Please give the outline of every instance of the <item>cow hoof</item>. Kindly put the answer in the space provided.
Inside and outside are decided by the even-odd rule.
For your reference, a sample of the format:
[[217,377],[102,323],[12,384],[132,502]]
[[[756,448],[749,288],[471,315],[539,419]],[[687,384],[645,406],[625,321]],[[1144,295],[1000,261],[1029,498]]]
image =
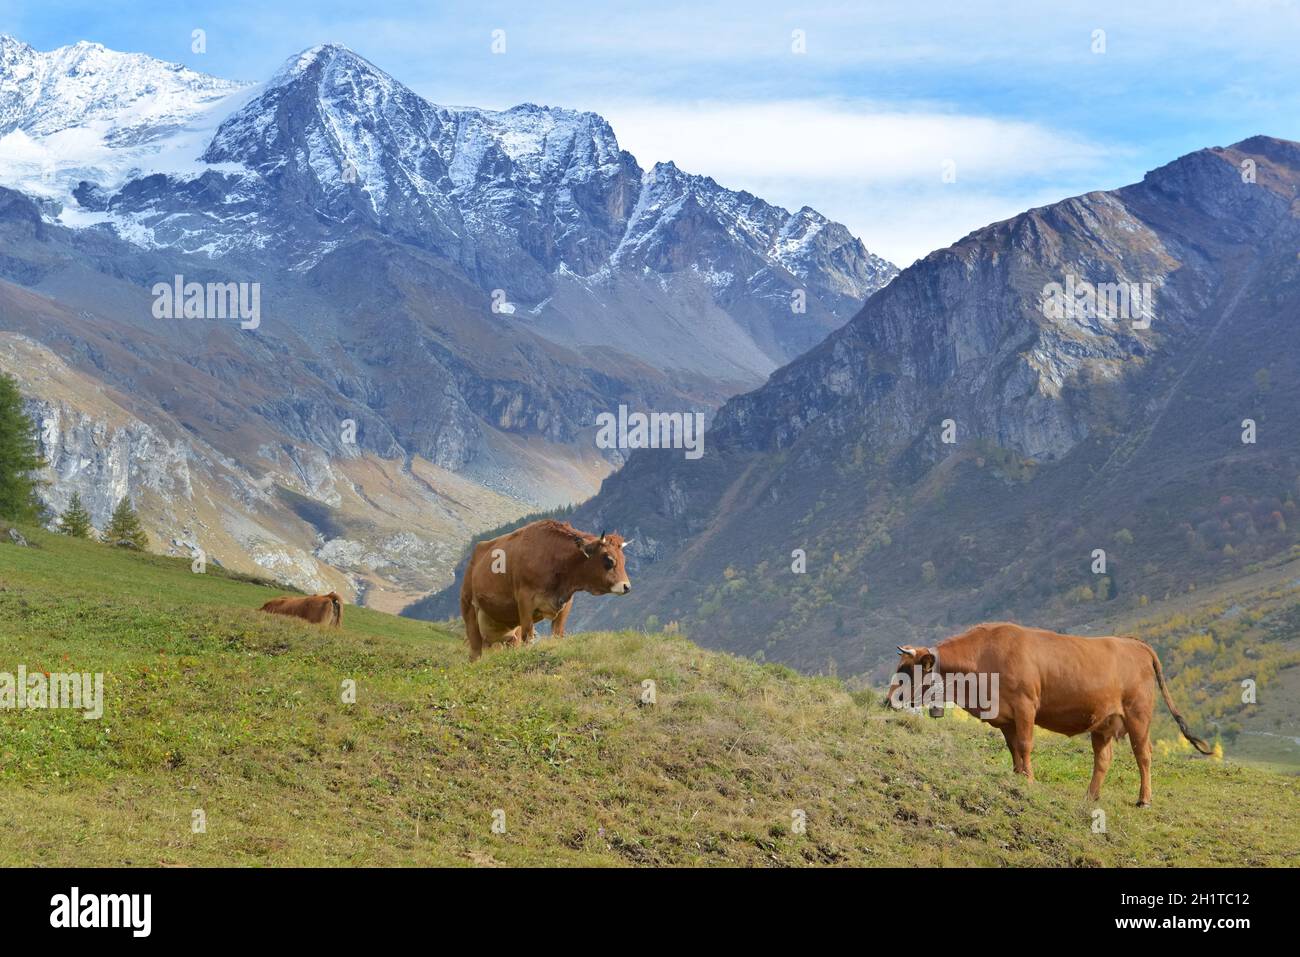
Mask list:
[[1149,808],[1152,806],[1150,801],[1143,801],[1139,800],[1136,804],[1136,807],[1141,808]]

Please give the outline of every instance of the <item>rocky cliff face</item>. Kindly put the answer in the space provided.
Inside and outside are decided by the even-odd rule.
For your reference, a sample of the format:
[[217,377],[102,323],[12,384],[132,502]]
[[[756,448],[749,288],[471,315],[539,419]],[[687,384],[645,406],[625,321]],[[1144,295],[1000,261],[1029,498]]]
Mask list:
[[48,464],[52,483],[45,495],[46,504],[57,514],[66,509],[74,492],[79,493],[97,529],[105,528],[116,504],[132,494],[149,491],[168,499],[188,500],[193,494],[188,467],[188,445],[183,442],[171,444],[145,423],[134,421],[116,428],[63,401],[30,400],[26,408],[39,430],[42,455]]
[[[1087,617],[1099,600],[1138,601],[1220,576],[1290,548],[1300,469],[1300,428],[1293,414],[1300,355],[1282,317],[1300,314],[1299,146],[1259,136],[1229,148],[1191,153],[1122,190],[1080,196],[988,227],[908,268],[827,341],[775,373],[764,387],[728,401],[715,417],[699,462],[670,451],[639,451],[574,518],[579,525],[616,528],[639,541],[631,600],[588,605],[593,620],[623,624],[679,617],[697,638],[810,666],[869,667],[901,636],[934,639],[953,623],[1006,615],[1063,621]],[[1247,422],[1267,423],[1268,441],[1246,442]],[[1106,574],[1090,571],[1094,548],[1110,549]]]

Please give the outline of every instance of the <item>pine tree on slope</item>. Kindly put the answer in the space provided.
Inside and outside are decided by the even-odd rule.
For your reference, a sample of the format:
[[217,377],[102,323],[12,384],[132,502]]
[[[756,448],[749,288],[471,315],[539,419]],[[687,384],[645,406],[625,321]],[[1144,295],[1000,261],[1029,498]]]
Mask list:
[[106,542],[112,545],[146,551],[148,544],[147,536],[141,525],[139,519],[128,498],[124,497],[115,508],[103,537]]
[[59,531],[70,536],[82,539],[88,539],[92,537],[93,531],[90,515],[84,506],[78,493],[74,492],[68,507],[60,518],[58,526]]
[[38,522],[45,510],[35,494],[42,483],[34,474],[45,465],[40,456],[35,425],[23,409],[22,399],[16,379],[7,374],[0,374],[0,517],[15,522]]

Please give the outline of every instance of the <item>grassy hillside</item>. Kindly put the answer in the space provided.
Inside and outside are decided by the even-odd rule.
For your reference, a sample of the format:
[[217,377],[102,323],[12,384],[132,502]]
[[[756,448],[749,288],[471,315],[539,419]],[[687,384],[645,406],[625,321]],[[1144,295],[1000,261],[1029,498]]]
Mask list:
[[[1298,861],[1300,780],[1175,752],[1155,757],[1155,808],[1132,808],[1138,783],[1130,754],[1118,754],[1105,796],[1106,833],[1093,833],[1092,808],[1083,798],[1091,761],[1086,741],[1043,736],[1035,758],[1040,781],[1031,786],[1012,776],[1000,736],[971,721],[895,716],[879,708],[876,693],[849,694],[839,682],[701,650],[683,637],[635,632],[578,634],[523,650],[491,653],[472,667],[458,635],[436,626],[350,607],[338,632],[255,613],[270,590],[213,573],[196,576],[182,560],[136,555],[30,530],[31,549],[0,542],[0,670],[104,671],[106,716],[98,722],[64,711],[0,711],[0,864],[273,865],[445,864],[928,865],[1292,865]],[[645,679],[657,684],[657,704],[638,705]],[[356,704],[341,703],[343,680],[357,681]],[[807,833],[791,833],[794,810],[806,812]],[[192,833],[193,810],[206,813],[207,833]],[[495,810],[504,811],[505,834],[492,831]]]

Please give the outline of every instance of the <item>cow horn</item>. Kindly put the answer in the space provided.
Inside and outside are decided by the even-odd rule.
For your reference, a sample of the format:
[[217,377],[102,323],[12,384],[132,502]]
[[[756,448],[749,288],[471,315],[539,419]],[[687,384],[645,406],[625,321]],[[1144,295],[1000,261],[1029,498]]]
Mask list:
[[629,547],[633,544],[635,540],[628,540],[623,542],[621,548],[625,549]]
[[896,646],[899,653],[903,655],[907,655],[907,654],[911,653],[909,649],[905,648],[902,646]]
[[599,543],[604,545],[606,538],[606,530],[602,528],[602,532],[600,536]]

